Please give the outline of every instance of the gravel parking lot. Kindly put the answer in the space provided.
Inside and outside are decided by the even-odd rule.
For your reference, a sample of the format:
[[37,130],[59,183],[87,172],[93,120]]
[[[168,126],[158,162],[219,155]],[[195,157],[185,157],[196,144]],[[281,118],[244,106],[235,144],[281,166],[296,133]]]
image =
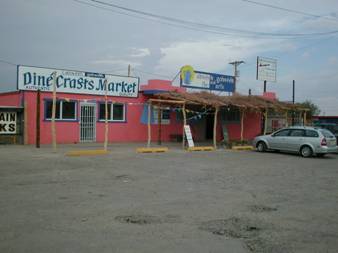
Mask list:
[[58,152],[54,154],[49,146],[38,149],[28,146],[0,146],[0,252],[145,252],[229,252],[233,253],[250,252],[338,252],[338,155],[329,155],[324,158],[313,158],[305,159],[295,155],[276,153],[239,152],[222,150],[211,152],[185,152],[174,146],[165,154],[139,154],[135,153],[136,144],[110,145],[111,154],[88,157],[67,157],[64,152],[76,148],[91,149],[90,145],[59,147]]

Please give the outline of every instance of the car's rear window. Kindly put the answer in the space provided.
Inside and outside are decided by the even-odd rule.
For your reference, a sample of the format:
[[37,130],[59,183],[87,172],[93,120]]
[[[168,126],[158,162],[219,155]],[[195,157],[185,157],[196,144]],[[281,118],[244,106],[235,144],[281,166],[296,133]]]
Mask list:
[[306,130],[305,132],[305,136],[308,137],[319,137],[318,133],[316,131],[312,130]]
[[325,129],[320,129],[319,131],[323,134],[325,138],[331,138],[335,137],[329,130]]

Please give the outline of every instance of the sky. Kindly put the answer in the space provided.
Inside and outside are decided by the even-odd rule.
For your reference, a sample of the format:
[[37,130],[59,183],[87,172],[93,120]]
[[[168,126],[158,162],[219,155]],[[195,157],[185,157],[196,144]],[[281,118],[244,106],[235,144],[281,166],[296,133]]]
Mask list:
[[[25,65],[127,75],[128,64],[131,64],[132,75],[140,77],[142,85],[150,79],[160,79],[173,80],[183,65],[191,65],[195,70],[229,75],[233,75],[233,67],[228,63],[238,59],[246,62],[239,66],[240,74],[237,86],[238,92],[247,95],[250,88],[255,96],[263,93],[263,82],[256,80],[256,56],[273,58],[277,60],[277,82],[267,82],[267,91],[276,92],[278,98],[283,101],[292,101],[292,79],[296,82],[296,102],[310,100],[320,107],[322,115],[338,115],[338,0],[332,0],[260,0],[254,1],[232,0],[190,0],[186,1],[176,0],[165,1],[147,0],[100,0],[100,3],[87,0],[0,0],[0,92],[16,90],[16,64]],[[109,6],[111,4],[134,10],[158,15],[169,19],[147,16]],[[205,25],[192,26],[185,22],[167,21],[176,19]],[[263,4],[267,4],[284,9],[268,7]],[[243,29],[247,32],[237,32]],[[322,35],[332,31],[337,32]]]

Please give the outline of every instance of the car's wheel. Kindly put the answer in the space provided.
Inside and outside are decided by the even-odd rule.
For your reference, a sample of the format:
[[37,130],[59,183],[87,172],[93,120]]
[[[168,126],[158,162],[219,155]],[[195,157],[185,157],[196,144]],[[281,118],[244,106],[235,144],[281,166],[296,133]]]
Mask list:
[[323,157],[327,154],[323,153],[319,153],[318,155],[317,153],[317,157]]
[[267,148],[265,143],[263,141],[259,141],[261,142],[258,142],[257,147],[257,151],[260,152],[265,152]]
[[311,148],[312,147],[305,145],[307,146],[303,146],[300,151],[300,153],[302,157],[306,157],[307,158],[312,156],[313,152]]

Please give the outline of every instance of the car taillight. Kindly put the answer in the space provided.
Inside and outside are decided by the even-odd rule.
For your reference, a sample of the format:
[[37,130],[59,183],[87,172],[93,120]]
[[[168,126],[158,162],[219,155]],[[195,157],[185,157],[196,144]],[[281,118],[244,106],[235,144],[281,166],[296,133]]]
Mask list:
[[327,146],[327,141],[324,137],[321,142],[321,146]]

